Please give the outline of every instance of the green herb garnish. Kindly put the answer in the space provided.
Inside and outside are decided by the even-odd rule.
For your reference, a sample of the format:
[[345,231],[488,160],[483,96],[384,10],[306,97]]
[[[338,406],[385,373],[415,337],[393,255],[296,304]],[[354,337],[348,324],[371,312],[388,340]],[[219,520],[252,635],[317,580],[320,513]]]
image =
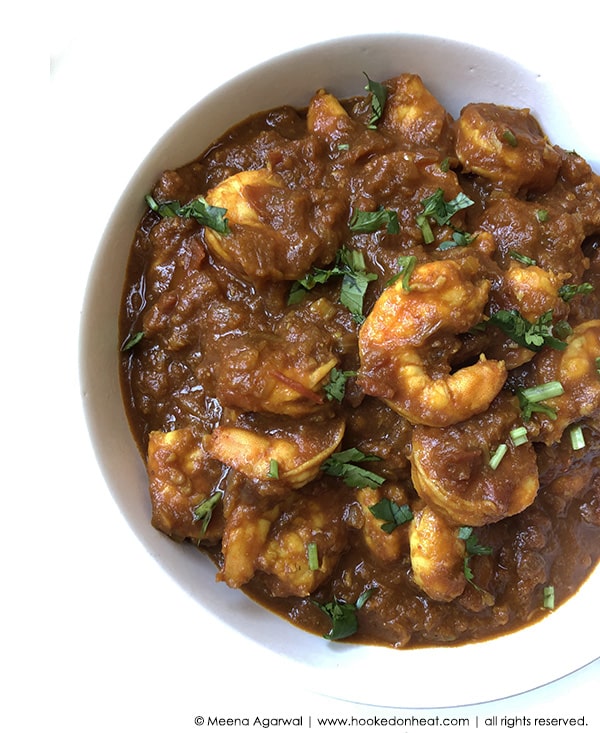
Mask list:
[[439,251],[443,251],[457,247],[468,246],[476,239],[477,235],[472,235],[466,232],[456,230],[452,235],[452,239],[443,241],[437,248]]
[[570,437],[571,445],[573,450],[580,450],[586,447],[585,436],[584,438],[582,427],[579,425],[571,428],[570,433]]
[[573,299],[577,295],[587,295],[594,291],[594,286],[590,283],[582,283],[577,285],[571,284],[567,285],[563,285],[558,289],[558,294],[564,302],[568,302]]
[[341,478],[346,485],[355,488],[360,488],[367,487],[376,488],[385,482],[385,479],[377,474],[357,465],[356,462],[375,461],[381,460],[375,456],[369,456],[365,454],[357,448],[350,448],[350,449],[332,454],[322,465],[321,468],[326,474]]
[[505,456],[508,450],[508,447],[506,443],[501,443],[491,454],[489,461],[489,465],[492,470],[496,470]]
[[404,291],[409,292],[410,290],[410,278],[414,270],[417,263],[417,258],[413,255],[408,256],[402,256],[398,257],[397,262],[399,267],[399,271],[395,276],[391,278],[387,284],[389,286],[393,284],[402,278],[402,287]]
[[387,98],[387,90],[385,86],[379,82],[371,80],[367,74],[364,71],[363,73],[367,80],[367,84],[364,88],[371,93],[371,115],[368,124],[368,129],[375,129],[382,116]]
[[330,372],[329,377],[329,381],[323,388],[327,398],[331,401],[335,400],[341,402],[345,395],[346,385],[348,378],[356,376],[358,372],[349,370],[341,371],[334,367]]
[[398,212],[381,207],[372,212],[367,211],[355,210],[349,222],[349,227],[352,232],[359,233],[371,233],[379,230],[385,227],[388,234],[396,234],[400,232],[397,213]]
[[473,581],[474,576],[470,564],[471,557],[478,555],[489,555],[493,552],[491,547],[481,545],[473,531],[473,527],[459,527],[458,534],[458,538],[465,542],[465,557],[463,563],[463,570],[465,577],[476,589],[481,590]]
[[318,554],[318,548],[316,542],[309,542],[307,548],[307,554],[308,564],[309,570],[314,571],[318,570],[320,566]]
[[269,463],[269,467],[267,473],[267,477],[273,479],[279,479],[279,465],[277,459],[270,459]]
[[444,191],[439,187],[435,193],[421,201],[424,210],[416,216],[416,221],[423,235],[424,241],[428,244],[433,242],[435,238],[431,228],[430,219],[433,219],[439,226],[447,224],[455,213],[474,204],[472,200],[461,191],[454,199],[447,201],[444,200]]
[[126,351],[132,348],[143,339],[144,335],[144,331],[138,331],[129,337],[125,342],[121,348],[121,351]]
[[551,610],[555,609],[555,590],[553,585],[543,587],[543,599],[542,604],[544,609]]
[[300,302],[306,293],[319,284],[326,283],[330,278],[341,276],[342,280],[340,295],[340,302],[347,307],[357,320],[364,318],[362,313],[364,297],[369,282],[378,278],[376,274],[367,272],[362,252],[342,247],[337,253],[334,265],[328,269],[314,268],[306,275],[292,284],[288,299],[288,305]]
[[217,491],[192,509],[193,517],[194,522],[202,520],[202,524],[200,529],[202,537],[206,532],[212,517],[214,511],[217,505],[222,498],[222,491]]
[[413,519],[413,514],[407,503],[401,506],[387,498],[384,498],[375,504],[369,507],[369,510],[376,519],[384,520],[381,529],[388,534],[398,527]]
[[227,219],[225,217],[226,209],[210,205],[202,196],[197,197],[188,203],[183,205],[176,201],[169,201],[161,203],[157,203],[151,195],[146,195],[145,200],[149,207],[161,217],[175,217],[192,218],[204,225],[222,234],[229,234],[229,227]]
[[533,266],[537,264],[536,260],[529,257],[521,253],[514,249],[509,249],[509,256],[518,262],[527,266]]
[[333,599],[335,600],[323,604],[313,601],[318,608],[330,618],[331,622],[331,630],[323,637],[330,640],[339,640],[353,635],[358,629],[357,611],[361,609],[374,591],[374,589],[368,589],[362,593],[354,604],[341,600]]
[[510,129],[506,129],[502,136],[503,140],[507,142],[511,147],[517,147],[518,143],[517,139],[514,133]]
[[566,349],[567,344],[553,335],[552,310],[546,312],[534,322],[530,322],[521,315],[517,309],[512,310],[500,310],[495,313],[485,322],[481,324],[484,328],[488,325],[494,325],[498,327],[517,344],[533,351],[540,351],[545,345],[560,350]]
[[537,412],[545,414],[552,420],[556,419],[557,415],[556,409],[544,404],[545,400],[560,396],[564,393],[564,389],[562,385],[559,381],[553,381],[532,387],[517,390],[518,397],[523,419],[530,420],[533,412]]

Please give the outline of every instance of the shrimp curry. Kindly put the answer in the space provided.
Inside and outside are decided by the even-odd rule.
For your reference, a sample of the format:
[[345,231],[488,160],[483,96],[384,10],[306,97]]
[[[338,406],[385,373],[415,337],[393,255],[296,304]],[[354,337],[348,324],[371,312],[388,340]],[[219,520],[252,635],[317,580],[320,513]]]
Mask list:
[[147,207],[132,245],[121,311],[122,386],[132,430],[147,464],[152,524],[174,540],[197,546],[214,560],[217,578],[303,628],[326,637],[400,648],[457,644],[496,636],[539,620],[575,593],[597,564],[600,538],[600,179],[579,155],[550,142],[530,110],[471,102],[454,118],[429,91],[420,77],[409,73],[381,82],[367,78],[367,91],[342,101],[327,90],[317,90],[305,110],[286,107],[261,112],[233,127],[190,164],[163,173],[146,199]]

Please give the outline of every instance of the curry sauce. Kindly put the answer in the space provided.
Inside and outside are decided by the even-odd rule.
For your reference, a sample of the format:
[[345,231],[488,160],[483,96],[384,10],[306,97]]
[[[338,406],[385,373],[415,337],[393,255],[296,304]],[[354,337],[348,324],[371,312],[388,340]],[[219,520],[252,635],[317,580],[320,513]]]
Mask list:
[[219,579],[303,628],[336,639],[402,648],[456,644],[493,637],[541,619],[575,592],[598,564],[600,523],[600,179],[580,156],[551,143],[530,111],[483,103],[467,104],[455,120],[415,74],[404,74],[381,83],[369,81],[367,95],[341,100],[319,89],[304,110],[284,107],[259,113],[237,124],[187,166],[164,172],[147,198],[148,207],[133,241],[123,296],[120,328],[123,396],[134,435],[147,464],[152,525],[177,541],[193,543],[213,559]]

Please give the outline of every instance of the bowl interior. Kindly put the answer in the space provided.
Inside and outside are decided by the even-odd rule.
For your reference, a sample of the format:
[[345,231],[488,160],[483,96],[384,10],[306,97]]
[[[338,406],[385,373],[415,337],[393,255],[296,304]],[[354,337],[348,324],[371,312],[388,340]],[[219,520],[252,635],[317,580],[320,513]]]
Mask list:
[[[145,470],[130,433],[122,403],[119,383],[117,323],[126,262],[136,226],[144,208],[143,199],[163,169],[179,166],[198,156],[212,141],[233,124],[260,110],[286,104],[304,107],[317,89],[323,87],[340,97],[364,93],[365,71],[372,79],[385,79],[406,71],[420,74],[426,85],[454,116],[469,101],[489,101],[532,109],[552,141],[568,147],[569,127],[561,115],[561,105],[540,75],[494,52],[439,38],[393,34],[338,39],[289,53],[242,74],[200,101],[165,134],[142,163],[119,200],[99,246],[89,280],[81,324],[81,377],[82,395],[92,441],[108,487],[135,534],[164,571],[172,576],[204,609],[237,634],[300,673],[303,685],[339,698],[364,703],[404,707],[456,706],[501,698],[545,684],[592,661],[598,654],[587,633],[597,620],[591,617],[600,588],[600,578],[597,571],[573,599],[536,626],[492,641],[455,648],[397,651],[383,648],[333,644],[300,631],[248,600],[244,595],[214,581],[214,567],[193,548],[174,543],[150,526],[150,511]],[[449,674],[450,665],[455,669],[486,669],[486,674],[471,676],[467,686],[462,675]]]

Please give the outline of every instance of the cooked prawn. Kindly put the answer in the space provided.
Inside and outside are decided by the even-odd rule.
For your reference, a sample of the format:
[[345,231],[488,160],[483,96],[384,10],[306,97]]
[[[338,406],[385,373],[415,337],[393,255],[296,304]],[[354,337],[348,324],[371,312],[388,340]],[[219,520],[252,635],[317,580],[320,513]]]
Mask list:
[[214,458],[254,479],[265,482],[281,482],[293,488],[299,488],[315,478],[319,473],[321,465],[338,447],[344,434],[344,421],[339,419],[311,424],[295,425],[293,429],[287,428],[271,428],[267,431],[241,426],[220,426],[215,429],[205,442],[207,453]]
[[414,423],[440,427],[454,424],[486,410],[505,382],[507,371],[503,361],[487,360],[483,354],[477,363],[462,368],[451,374],[449,365],[435,363],[435,346],[440,340],[465,332],[480,321],[488,298],[489,282],[477,276],[477,261],[471,256],[460,262],[449,260],[430,262],[416,266],[407,287],[401,279],[384,290],[361,328],[359,335],[359,350],[361,362],[359,382],[366,393],[383,398],[395,411]]
[[[334,570],[341,555],[347,548],[347,527],[344,521],[341,502],[335,500],[329,501],[325,493],[313,496],[296,493],[274,504],[268,500],[251,498],[243,493],[235,500],[230,499],[233,505],[227,515],[222,546],[224,558],[223,568],[217,577],[232,587],[240,587],[252,579],[257,572],[261,573],[263,582],[274,596],[307,596],[317,588]],[[311,563],[311,545],[314,559]]]
[[[411,461],[413,482],[417,492],[428,505],[450,522],[458,525],[479,526],[495,522],[521,512],[533,503],[539,487],[539,480],[536,454],[530,441],[515,446],[510,436],[511,430],[522,427],[520,408],[517,398],[507,392],[502,392],[486,412],[463,422],[443,429],[416,425],[413,432]],[[499,448],[504,455],[497,465],[493,459]]]
[[600,408],[600,378],[597,361],[600,357],[600,320],[591,320],[578,325],[567,339],[567,347],[562,351],[547,349],[537,354],[532,363],[532,367],[527,386],[534,386],[556,381],[562,385],[563,394],[544,401],[545,405],[553,410],[552,414],[541,412],[534,412],[531,419],[539,432],[537,439],[549,445],[560,440],[563,433],[568,426],[591,414]]
[[318,190],[293,189],[287,186],[282,176],[266,168],[255,170],[245,170],[231,176],[206,193],[206,200],[210,205],[225,209],[230,232],[220,233],[208,227],[204,229],[204,239],[209,249],[220,259],[252,282],[261,282],[265,280],[294,280],[300,278],[317,262],[328,262],[332,260],[338,247],[347,215],[347,207],[333,205],[330,197]]
[[466,580],[464,572],[465,542],[459,538],[459,528],[451,525],[442,517],[426,505],[416,513],[409,526],[410,556],[414,582],[434,600],[448,602],[461,595],[465,588]]

